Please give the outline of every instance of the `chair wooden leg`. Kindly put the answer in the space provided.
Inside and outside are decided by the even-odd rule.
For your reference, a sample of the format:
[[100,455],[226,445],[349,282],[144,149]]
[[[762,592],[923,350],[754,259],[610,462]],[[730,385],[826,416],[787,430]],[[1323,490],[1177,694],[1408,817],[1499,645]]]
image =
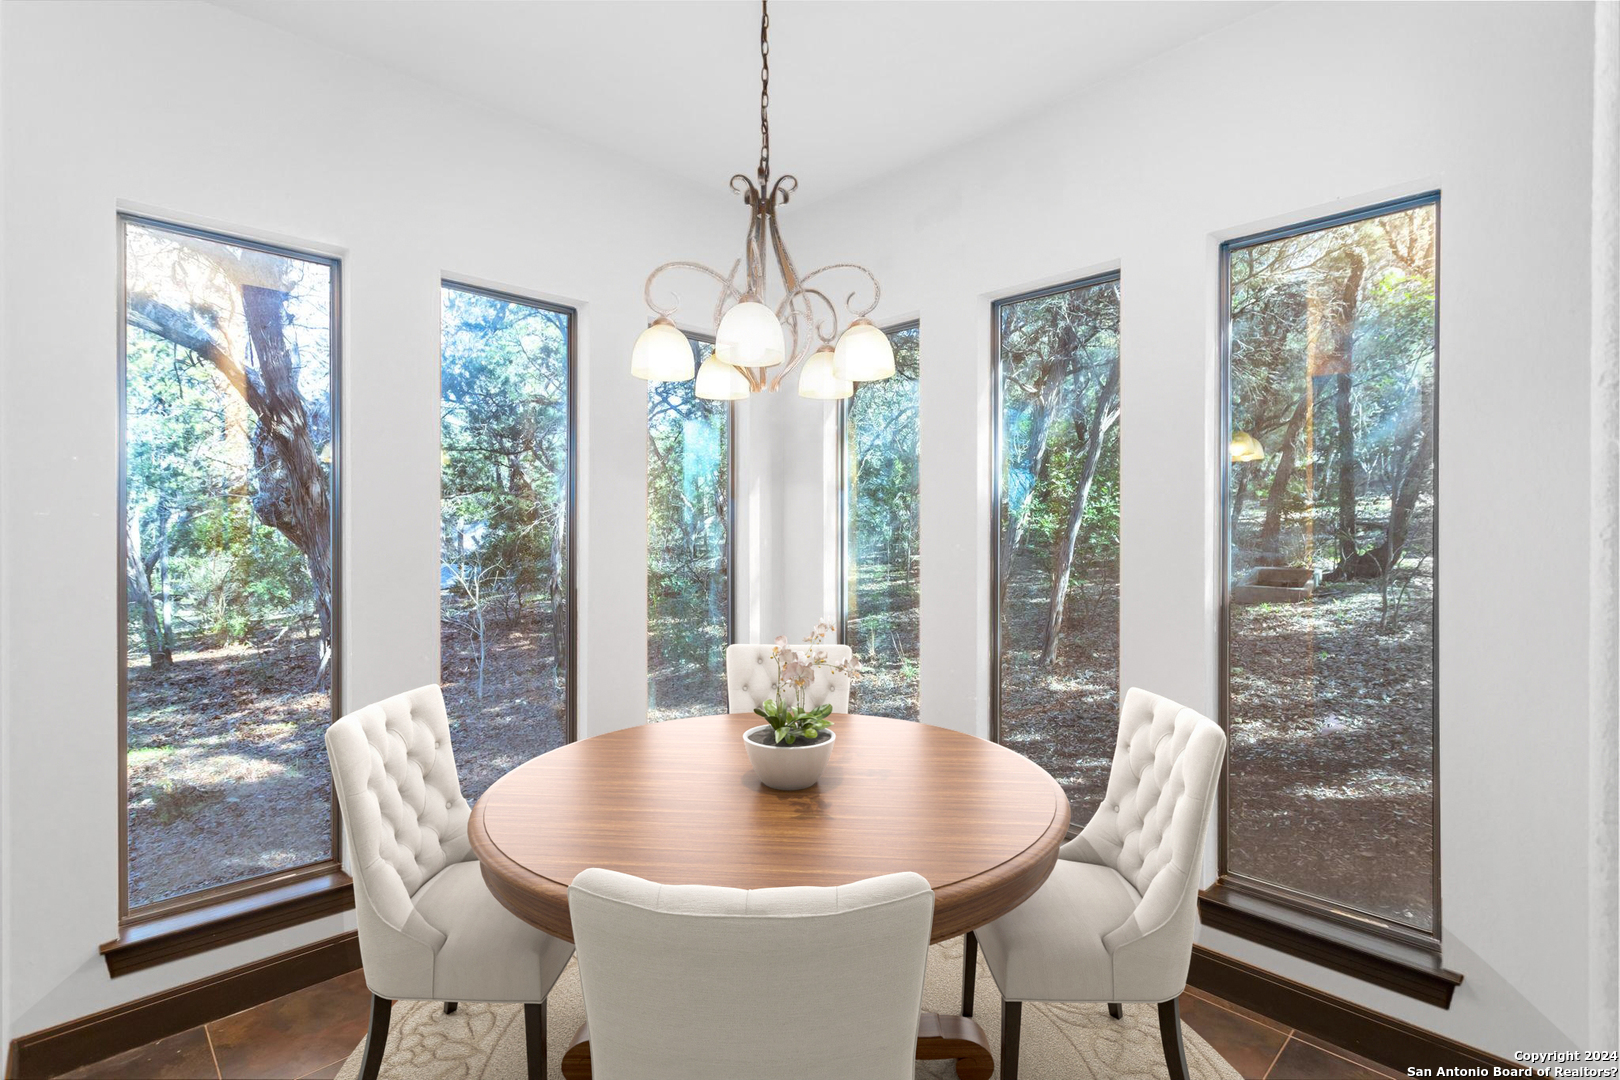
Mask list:
[[[1004,999],[1002,1020],[1000,1073],[1002,1080],[1017,1080],[1018,1074],[1021,1015],[1022,1001],[1009,1001]],[[1184,1076],[1178,1080],[1185,1080]]]
[[962,1016],[970,1018],[973,1014],[973,1006],[975,991],[977,951],[977,942],[975,932],[969,931],[965,936],[963,977]]
[[443,1010],[446,1015],[452,1014],[456,1012],[458,1008],[458,1002],[452,1001],[445,1001]]
[[1188,1071],[1184,1051],[1179,1010],[1179,997],[1159,1004],[1158,1008],[1162,1042],[1170,1080],[1188,1080]]
[[373,994],[371,1000],[370,1022],[359,1080],[377,1080],[382,1063],[389,1029],[389,1022],[393,1001]]
[[536,1003],[526,1003],[524,1007],[525,1013],[524,1017],[527,1060],[527,1072],[529,1080],[547,1080],[546,1002]]
[[1123,1014],[1122,1005],[1119,1003],[1108,1003],[1108,1011],[1111,1018],[1117,1020],[1122,1019]]

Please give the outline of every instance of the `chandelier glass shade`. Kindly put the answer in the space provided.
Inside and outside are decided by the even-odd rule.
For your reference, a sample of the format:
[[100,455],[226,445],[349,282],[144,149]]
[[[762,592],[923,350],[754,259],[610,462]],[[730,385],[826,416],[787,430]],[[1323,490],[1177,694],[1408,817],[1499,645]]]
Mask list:
[[692,380],[694,371],[693,353],[688,339],[669,319],[658,319],[646,328],[637,339],[632,354],[632,375],[652,382]]
[[730,308],[721,319],[716,332],[714,355],[721,362],[737,367],[771,367],[783,363],[785,347],[783,328],[775,313],[768,307],[754,300],[743,300]]
[[839,400],[851,397],[854,391],[853,381],[840,378],[834,373],[834,350],[823,347],[805,360],[799,381],[798,392],[801,397],[825,400]]
[[[875,276],[863,266],[848,262],[834,263],[800,273],[782,235],[777,213],[797,189],[797,178],[786,174],[771,182],[769,155],[769,18],[767,2],[761,2],[761,154],[755,178],[737,173],[729,186],[742,197],[750,215],[743,253],[727,274],[695,261],[677,260],[658,266],[648,277],[643,295],[656,320],[638,340],[632,358],[632,375],[653,381],[674,377],[661,373],[674,370],[674,322],[681,298],[672,292],[665,303],[655,291],[663,275],[678,272],[701,275],[719,286],[710,323],[716,327],[714,354],[698,371],[696,393],[701,398],[735,400],[763,390],[777,391],[788,374],[800,371],[800,396],[831,401],[852,396],[854,382],[888,378],[894,371],[893,353],[885,334],[866,318],[877,306],[882,292]],[[836,303],[833,285],[841,277],[853,279],[855,287]],[[689,359],[684,378],[692,378]]]
[[855,321],[838,340],[832,367],[833,374],[840,378],[862,382],[886,379],[894,374],[894,354],[887,335],[870,321],[863,318]]
[[703,362],[697,373],[695,391],[698,397],[711,400],[737,400],[747,398],[751,391],[750,385],[739,369],[722,361],[712,355]]

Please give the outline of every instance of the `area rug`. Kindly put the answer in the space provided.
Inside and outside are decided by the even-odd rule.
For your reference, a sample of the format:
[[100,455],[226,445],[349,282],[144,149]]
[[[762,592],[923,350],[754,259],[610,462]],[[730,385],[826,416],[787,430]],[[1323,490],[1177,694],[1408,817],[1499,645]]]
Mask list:
[[[1020,1076],[1025,1080],[1166,1080],[1156,1006],[1126,1004],[1122,1021],[1110,1020],[1104,1005],[1054,1005],[1034,1002],[1023,1008]],[[522,1006],[463,1004],[456,1013],[445,1015],[439,1002],[398,1002],[393,1011],[382,1080],[526,1080]],[[548,1079],[560,1080],[561,1057],[585,1015],[576,966],[572,960],[548,997]],[[954,1013],[960,1008],[962,941],[959,937],[931,948],[922,1006],[928,1011]],[[1183,1024],[1184,1044],[1193,1080],[1241,1080],[1240,1075],[1199,1036]],[[974,1012],[999,1058],[1000,996],[980,954]],[[953,1061],[918,1062],[916,1080],[948,1080],[956,1075]],[[359,1075],[363,1042],[339,1070],[336,1080],[354,1080]]]

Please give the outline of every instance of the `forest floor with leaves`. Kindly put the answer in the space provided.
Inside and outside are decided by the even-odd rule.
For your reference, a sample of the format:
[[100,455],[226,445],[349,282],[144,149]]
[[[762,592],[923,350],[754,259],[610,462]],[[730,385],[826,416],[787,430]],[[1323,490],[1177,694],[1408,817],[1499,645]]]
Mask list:
[[153,671],[144,653],[130,656],[128,675],[128,791],[129,899],[132,906],[324,859],[330,850],[330,778],[323,737],[330,719],[328,690],[314,685],[318,661],[314,639],[218,646],[202,643],[175,648],[170,668]]
[[1377,583],[1325,584],[1308,603],[1233,605],[1231,626],[1230,787],[1229,866],[1250,876],[1347,903],[1386,918],[1426,928],[1432,920],[1432,755],[1431,578],[1418,578],[1397,625],[1380,631],[1380,598]]
[[1002,606],[1001,705],[1001,742],[1028,757],[1052,775],[1070,796],[1075,822],[1084,823],[1105,792],[1118,730],[1118,582],[1081,580],[1080,566],[1072,583],[1055,665],[1041,665],[1041,643],[1048,616],[1049,576],[1022,558],[1015,567]]
[[851,712],[917,721],[920,717],[919,658],[920,622],[915,582],[900,574],[885,583],[889,596],[861,590],[861,610],[876,613],[852,618],[849,623],[849,641],[861,665],[861,673],[851,688]]
[[558,684],[549,606],[526,606],[522,618],[492,622],[487,628],[481,698],[479,688],[476,637],[447,622],[441,622],[441,683],[450,720],[452,743],[464,796],[474,802],[493,782],[527,760],[563,745],[566,740],[565,697]]
[[[647,659],[649,680],[647,719],[653,722],[726,712],[729,706],[724,665],[728,630],[725,620],[710,611],[706,593],[676,584],[659,593],[649,610]],[[672,575],[665,575],[665,582],[673,581]]]
[[[131,907],[325,859],[331,853],[330,774],[323,736],[331,718],[327,690],[313,687],[316,662],[314,641],[252,644],[183,643],[168,670],[152,670],[144,653],[129,658],[128,785],[129,890]],[[471,801],[509,769],[564,742],[562,695],[555,685],[548,611],[537,616],[490,627],[481,700],[477,693],[476,645],[465,632],[446,626],[442,638],[443,686],[463,792]]]
[[[1232,641],[1231,807],[1229,864],[1246,875],[1337,900],[1410,925],[1427,926],[1432,916],[1431,670],[1428,659],[1433,579],[1417,578],[1396,626],[1380,633],[1380,598],[1377,583],[1324,584],[1307,603],[1234,606]],[[1077,583],[1076,588],[1094,591],[1066,621],[1056,665],[1047,670],[1038,661],[1047,608],[1047,579],[1037,568],[1024,564],[1015,572],[1004,608],[1001,739],[1048,770],[1070,794],[1076,823],[1087,822],[1106,789],[1118,728],[1117,586]]]

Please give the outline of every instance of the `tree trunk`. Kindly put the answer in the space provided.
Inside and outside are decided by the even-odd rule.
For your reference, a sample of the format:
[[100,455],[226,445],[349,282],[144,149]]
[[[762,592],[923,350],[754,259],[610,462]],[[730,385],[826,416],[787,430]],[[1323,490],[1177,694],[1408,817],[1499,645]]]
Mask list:
[[552,636],[555,661],[554,682],[559,689],[565,688],[568,659],[569,625],[568,580],[572,569],[567,563],[568,544],[567,540],[568,510],[566,494],[562,494],[557,498],[551,549],[550,593],[552,612]]
[[1260,559],[1277,559],[1282,512],[1295,468],[1294,448],[1309,409],[1310,397],[1308,392],[1302,396],[1289,420],[1277,452],[1278,462],[1273,474],[1267,500],[1267,508],[1257,547]]
[[161,624],[165,651],[173,649],[173,608],[170,577],[169,558],[174,515],[165,500],[160,500],[157,510],[159,525],[159,549],[157,558],[162,606]]
[[1352,557],[1356,550],[1357,519],[1355,493],[1357,458],[1351,397],[1353,367],[1354,335],[1361,285],[1365,270],[1365,258],[1359,250],[1351,246],[1344,251],[1349,265],[1335,308],[1329,315],[1333,355],[1328,359],[1336,380],[1336,417],[1339,457],[1337,530],[1341,559]]
[[726,628],[723,632],[729,634],[729,620],[726,612],[730,578],[729,555],[729,500],[725,484],[717,482],[715,512],[718,531],[718,551],[710,553],[712,570],[708,599],[710,624]]
[[1238,476],[1238,483],[1232,502],[1229,520],[1231,529],[1235,532],[1236,524],[1240,519],[1247,499],[1248,492],[1249,470],[1244,467],[1250,463],[1244,462],[1237,462],[1234,466]]
[[1035,488],[1039,481],[1049,446],[1051,423],[1060,410],[1072,360],[1098,333],[1097,327],[1088,328],[1083,339],[1075,330],[1073,322],[1066,320],[1061,329],[1058,343],[1037,386],[1029,443],[1025,449],[1021,471],[1029,477],[1029,487],[1016,507],[1009,502],[1009,517],[998,557],[998,584],[1000,599],[1004,603],[1015,556],[1025,542],[1030,511],[1035,501]]
[[153,670],[167,669],[172,663],[172,653],[166,641],[164,630],[157,613],[148,575],[147,565],[142,554],[140,532],[136,520],[131,516],[126,525],[126,572],[129,590],[129,600],[140,607],[143,636]]
[[1117,361],[1111,367],[1110,373],[1096,400],[1087,436],[1083,472],[1075,493],[1065,538],[1059,549],[1058,563],[1055,567],[1048,606],[1048,619],[1042,646],[1042,665],[1051,666],[1056,659],[1075,549],[1102,453],[1105,436],[1119,418],[1119,369]]
[[1327,580],[1371,580],[1383,577],[1400,558],[1409,533],[1411,517],[1423,487],[1429,477],[1433,454],[1433,425],[1427,389],[1424,394],[1422,431],[1417,447],[1405,469],[1398,489],[1392,502],[1391,513],[1381,543],[1367,552],[1356,554],[1345,560],[1328,575]]
[[1347,372],[1336,375],[1336,420],[1339,446],[1337,530],[1341,559],[1353,555],[1356,549],[1357,518],[1355,484],[1356,464],[1356,447],[1352,419],[1351,396],[1351,377]]
[[330,496],[325,472],[316,451],[309,413],[297,385],[297,369],[285,342],[287,292],[253,285],[242,285],[244,311],[260,378],[262,402],[252,440],[257,488],[251,503],[260,520],[283,533],[305,556],[314,594],[314,604],[321,631],[321,659],[316,681],[320,682],[330,667],[333,636]]
[[316,681],[324,679],[332,657],[330,492],[317,452],[310,416],[297,387],[296,370],[284,339],[287,293],[279,288],[245,282],[272,282],[279,274],[270,259],[245,258],[220,268],[239,281],[257,371],[242,366],[220,341],[217,329],[204,313],[175,309],[146,294],[131,294],[126,315],[133,323],[196,354],[218,369],[254,413],[257,421],[252,438],[256,490],[251,503],[259,520],[283,533],[306,558],[315,596],[315,610],[321,629],[321,659]]

